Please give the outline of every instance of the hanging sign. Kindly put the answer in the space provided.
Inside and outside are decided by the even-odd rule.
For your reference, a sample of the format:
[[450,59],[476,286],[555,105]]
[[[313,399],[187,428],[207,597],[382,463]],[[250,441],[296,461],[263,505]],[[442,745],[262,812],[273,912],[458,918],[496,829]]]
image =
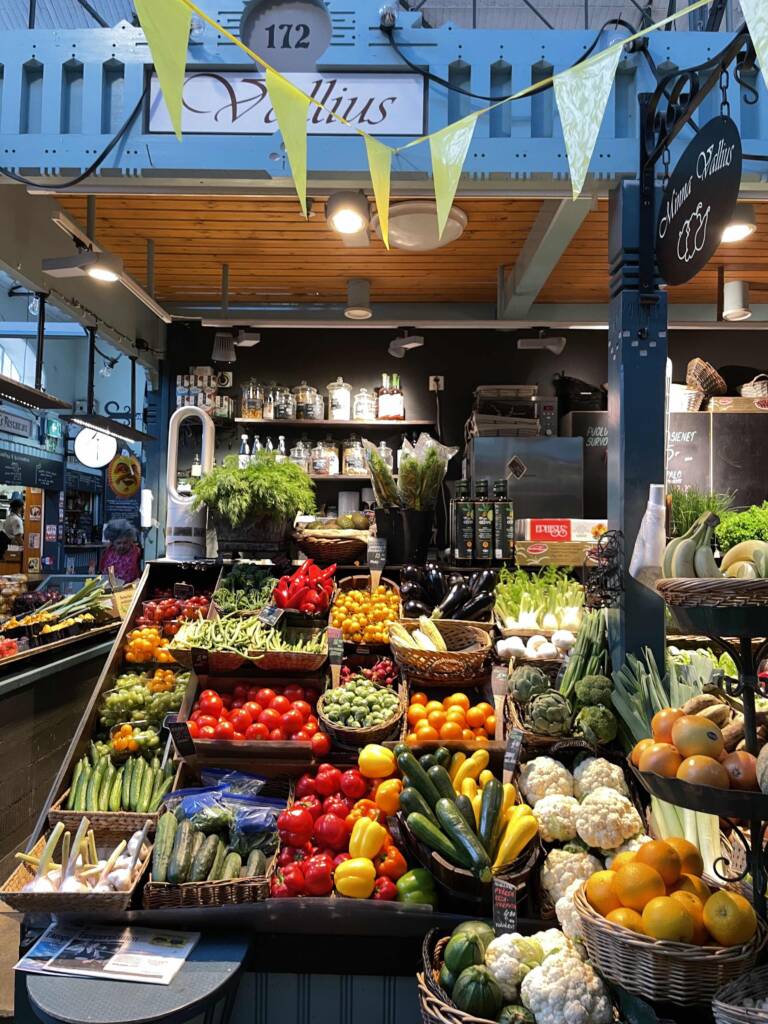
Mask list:
[[691,280],[708,262],[721,243],[723,232],[730,221],[738,199],[742,166],[742,149],[738,128],[728,116],[718,116],[702,127],[684,152],[671,175],[663,197],[656,230],[656,253],[661,275],[669,285],[679,285]]
[[0,431],[31,439],[33,433],[35,421],[27,416],[3,409],[0,412]]
[[321,0],[252,0],[246,6],[240,24],[240,38],[249,48],[269,62],[272,67],[281,72],[312,70],[331,42],[332,30],[331,16]]

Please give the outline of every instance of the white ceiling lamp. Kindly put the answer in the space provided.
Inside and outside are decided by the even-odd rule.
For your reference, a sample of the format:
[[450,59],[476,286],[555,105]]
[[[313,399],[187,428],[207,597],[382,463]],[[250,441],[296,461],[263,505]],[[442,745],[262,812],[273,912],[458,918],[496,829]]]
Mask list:
[[517,349],[522,351],[527,350],[545,350],[553,354],[558,355],[562,354],[567,344],[567,340],[565,336],[555,336],[549,335],[545,329],[540,329],[535,337],[521,337],[517,339]]
[[723,231],[722,238],[722,243],[736,243],[744,240],[755,233],[757,226],[754,205],[747,203],[738,203],[729,223]]
[[87,249],[79,249],[77,253],[68,257],[45,258],[42,262],[42,271],[49,276],[57,278],[69,278],[83,276],[88,276],[96,280],[107,283],[113,283],[119,280],[123,272],[123,264],[120,258],[104,252],[97,252]]
[[425,342],[423,336],[419,335],[412,335],[409,328],[401,328],[397,337],[390,342],[388,349],[388,354],[395,358],[404,358],[407,352],[413,349],[418,348],[423,346]]
[[356,191],[341,191],[333,194],[327,199],[325,211],[327,223],[334,232],[344,235],[354,235],[366,229],[370,222],[370,209],[368,200],[362,192]]
[[215,336],[213,348],[211,356],[211,361],[215,363],[234,363],[236,360],[235,343],[233,334],[224,332],[217,332]]
[[370,304],[370,280],[362,278],[352,278],[347,281],[347,302],[344,312],[346,318],[352,320],[369,320],[373,314]]
[[[432,201],[407,201],[390,205],[389,215],[389,242],[391,248],[414,252],[424,252],[436,250],[457,241],[462,235],[467,225],[468,219],[464,211],[455,206],[451,208],[443,235],[439,238],[438,231],[436,204]],[[372,218],[371,225],[376,234],[381,237],[379,218],[376,213]]]
[[738,322],[750,319],[752,315],[750,304],[749,282],[742,280],[725,281],[723,295],[723,319],[730,322]]
[[234,343],[237,348],[250,348],[260,343],[261,339],[260,333],[246,329],[240,329]]

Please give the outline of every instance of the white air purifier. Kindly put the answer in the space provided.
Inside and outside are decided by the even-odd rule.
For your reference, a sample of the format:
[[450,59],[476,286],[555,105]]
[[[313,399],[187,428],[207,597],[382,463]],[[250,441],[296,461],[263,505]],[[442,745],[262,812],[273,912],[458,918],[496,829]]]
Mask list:
[[207,553],[206,508],[194,511],[192,507],[193,496],[180,494],[177,488],[179,430],[183,421],[190,418],[198,419],[202,426],[202,439],[201,464],[203,473],[210,472],[214,463],[215,441],[215,425],[210,416],[200,408],[189,406],[176,409],[169,420],[166,484],[167,494],[166,538],[166,558],[175,561],[188,561],[205,557]]

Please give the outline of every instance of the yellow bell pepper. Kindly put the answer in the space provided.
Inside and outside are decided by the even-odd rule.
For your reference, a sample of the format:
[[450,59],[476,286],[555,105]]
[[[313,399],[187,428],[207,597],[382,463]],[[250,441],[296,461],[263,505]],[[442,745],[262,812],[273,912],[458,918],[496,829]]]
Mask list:
[[387,830],[371,818],[361,817],[354,824],[349,842],[349,852],[352,858],[367,858],[372,860],[382,849],[387,837]]
[[490,759],[488,750],[481,748],[473,753],[471,757],[462,763],[457,772],[453,780],[454,787],[457,791],[461,791],[461,785],[466,778],[478,779],[480,772],[487,768]]
[[495,777],[492,771],[486,769],[481,771],[478,778],[478,784],[481,788],[485,786],[488,782],[494,779]]
[[477,795],[478,789],[477,782],[471,778],[467,778],[463,780],[461,787],[461,794],[466,796],[471,800]]
[[334,882],[337,891],[343,896],[359,899],[366,899],[373,893],[376,875],[375,866],[370,859],[363,857],[354,857],[339,864],[334,873]]
[[380,783],[376,790],[375,797],[376,806],[388,816],[394,815],[399,810],[400,804],[400,797],[403,787],[401,780],[397,779],[387,779]]
[[461,766],[467,759],[466,754],[460,751],[455,753],[454,753],[450,763],[449,772],[449,776],[452,782],[454,782],[456,774]]
[[396,768],[395,756],[391,750],[379,744],[369,744],[361,749],[358,759],[358,767],[363,776],[370,779],[386,778],[394,773]]
[[493,864],[493,870],[498,871],[512,864],[528,844],[538,833],[538,822],[532,814],[522,814],[514,817],[508,822],[501,839]]

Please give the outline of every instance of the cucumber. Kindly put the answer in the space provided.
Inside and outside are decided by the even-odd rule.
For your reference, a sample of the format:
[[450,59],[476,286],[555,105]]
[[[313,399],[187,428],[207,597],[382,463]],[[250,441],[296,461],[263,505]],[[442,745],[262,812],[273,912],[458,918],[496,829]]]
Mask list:
[[169,757],[165,764],[163,771],[166,778],[172,778],[174,774],[173,762],[171,757]]
[[160,817],[156,831],[151,873],[153,882],[166,882],[167,872],[178,824],[174,814],[168,812]]
[[150,763],[153,773],[160,769],[160,759],[156,753],[152,758]]
[[239,853],[233,852],[229,852],[225,858],[222,867],[221,876],[222,880],[231,880],[239,877],[240,872],[242,865],[242,859]]
[[266,875],[267,863],[266,858],[262,851],[254,848],[250,852],[247,861],[245,875],[247,877],[256,877]]
[[141,786],[137,803],[136,810],[141,813],[146,813],[150,804],[154,780],[154,772],[148,765],[143,774]]
[[472,871],[483,881],[490,881],[491,877],[489,856],[453,801],[442,798],[435,804],[435,812],[441,827],[450,840],[469,858]]
[[144,776],[147,766],[144,758],[140,756],[136,760],[131,779],[129,802],[129,809],[132,811],[137,811]]
[[441,796],[422,766],[410,752],[400,753],[397,759],[397,764],[403,774],[408,776],[410,784],[415,787],[424,798],[430,807],[434,808]]
[[455,797],[455,803],[464,818],[471,829],[475,832],[475,819],[471,801],[468,796],[462,794]]
[[206,838],[202,832],[195,832],[193,836],[191,854],[191,861],[194,862]]
[[90,812],[98,810],[98,797],[100,792],[100,788],[106,766],[103,760],[100,760],[94,767],[89,778],[83,810]]
[[108,808],[109,812],[116,812],[120,811],[121,796],[122,788],[122,781],[124,772],[124,768],[121,767],[115,774],[109,797]]
[[222,840],[218,840],[213,863],[207,877],[207,881],[216,881],[220,879],[226,854],[226,847]]
[[98,811],[105,812],[109,810],[109,805],[110,797],[116,773],[116,770],[110,759],[110,761],[104,773],[99,790],[98,805]]
[[130,790],[133,772],[136,760],[134,757],[129,757],[124,766],[124,770],[121,793],[121,808],[124,810],[129,810],[130,802]]
[[440,854],[451,863],[469,869],[473,864],[464,850],[459,847],[446,835],[423,815],[418,812],[413,812],[407,816],[407,824],[414,836],[431,849]]
[[422,768],[427,771],[438,763],[434,754],[430,753],[431,754],[426,754],[419,757],[418,761]]
[[90,778],[93,770],[89,762],[84,766],[77,784],[77,790],[73,802],[73,810],[83,812],[85,808],[86,793]]
[[189,882],[201,882],[207,879],[212,868],[220,843],[219,838],[215,835],[204,837],[202,833],[196,833],[195,840],[199,835],[202,841],[193,857],[189,878]]
[[477,831],[478,839],[486,851],[490,855],[493,849],[493,838],[494,832],[502,806],[504,796],[502,783],[494,778],[487,782],[483,788],[479,822]]
[[452,755],[450,750],[448,748],[441,746],[434,751],[434,756],[436,759],[437,763],[447,769],[450,764]]
[[100,759],[100,755],[98,754],[97,749],[93,740],[91,740],[89,746],[89,754],[91,762],[92,767],[96,767]]
[[69,810],[73,809],[75,797],[79,780],[83,770],[83,765],[82,760],[78,760],[75,765],[72,776],[71,784],[65,805],[65,808]]
[[191,867],[191,857],[194,834],[191,823],[185,819],[179,826],[174,837],[172,850],[167,872],[167,881],[172,884],[180,884],[186,881]]
[[407,785],[402,791],[400,795],[400,808],[406,816],[411,813],[417,812],[422,814],[437,827],[438,823],[432,810],[420,793],[413,785]]
[[172,786],[173,782],[173,778],[164,778],[159,788],[153,794],[149,806],[147,810],[153,813],[157,811],[163,802],[165,796]]
[[429,768],[427,773],[430,780],[443,798],[454,800],[456,795],[451,781],[447,771],[443,766],[436,764]]

